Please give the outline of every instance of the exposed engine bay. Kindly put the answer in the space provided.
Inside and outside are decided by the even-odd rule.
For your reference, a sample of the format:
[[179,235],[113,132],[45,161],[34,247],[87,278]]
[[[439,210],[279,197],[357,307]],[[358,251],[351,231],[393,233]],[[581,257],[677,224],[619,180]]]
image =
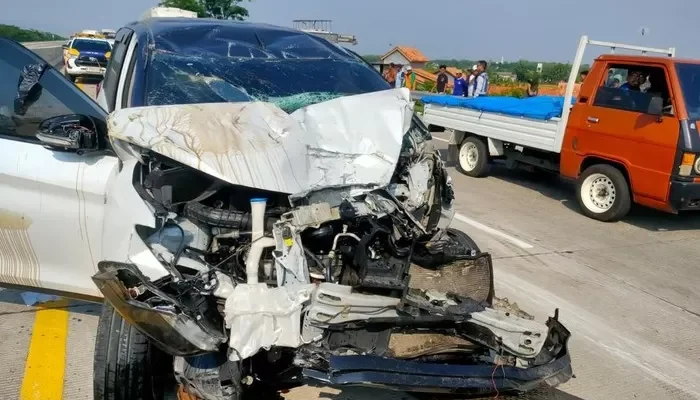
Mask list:
[[[135,231],[169,274],[153,281],[132,264],[104,261],[94,280],[113,306],[163,350],[175,357],[174,369],[178,380],[191,393],[203,399],[229,399],[248,383],[304,378],[332,384],[371,383],[409,390],[489,393],[494,365],[510,369],[499,384],[500,390],[524,391],[535,384],[532,375],[553,385],[567,380],[572,376],[565,345],[570,333],[553,317],[545,325],[513,307],[494,304],[493,273],[490,254],[482,252],[466,234],[449,227],[453,214],[454,189],[438,152],[432,148],[428,129],[413,115],[388,186],[335,185],[293,194],[232,184],[145,148],[133,176],[134,189],[154,209],[155,227],[137,226]],[[217,360],[211,368],[198,367],[201,357]]]

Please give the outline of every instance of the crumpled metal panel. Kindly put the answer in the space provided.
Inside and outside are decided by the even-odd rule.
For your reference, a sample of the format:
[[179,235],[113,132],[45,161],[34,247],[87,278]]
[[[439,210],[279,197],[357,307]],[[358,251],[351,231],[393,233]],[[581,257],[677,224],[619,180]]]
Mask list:
[[361,186],[369,189],[388,185],[395,169],[400,153],[404,133],[409,129],[413,112],[410,103],[410,95],[408,89],[403,88],[338,98],[299,109],[291,114],[286,113],[273,103],[257,102],[197,104],[143,107],[123,109],[111,114],[108,121],[108,133],[112,141],[120,140],[158,153],[232,184],[292,194],[321,188],[347,186]]

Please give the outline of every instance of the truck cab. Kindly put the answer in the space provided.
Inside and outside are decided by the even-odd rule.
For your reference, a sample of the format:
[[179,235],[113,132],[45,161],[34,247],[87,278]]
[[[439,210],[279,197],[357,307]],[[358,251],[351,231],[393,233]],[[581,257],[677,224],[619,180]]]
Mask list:
[[579,193],[579,197],[584,203],[584,210],[605,208],[602,202],[615,200],[611,177],[600,173],[601,165],[616,168],[625,179],[616,186],[628,185],[631,200],[642,205],[674,213],[680,210],[700,209],[700,137],[697,130],[697,121],[700,117],[700,64],[696,61],[679,60],[663,57],[605,55],[596,59],[571,110],[561,149],[560,171],[562,176],[579,180],[579,191],[600,193],[592,196]]

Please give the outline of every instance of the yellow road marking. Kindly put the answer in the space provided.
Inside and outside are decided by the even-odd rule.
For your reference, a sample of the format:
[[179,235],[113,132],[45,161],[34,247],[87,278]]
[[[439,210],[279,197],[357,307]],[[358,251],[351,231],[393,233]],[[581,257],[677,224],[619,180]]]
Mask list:
[[66,299],[41,305],[36,315],[20,393],[20,400],[62,400],[63,392],[69,312],[65,308],[70,304]]
[[84,85],[81,81],[80,83],[76,83],[76,84],[78,87],[79,88],[84,91]]

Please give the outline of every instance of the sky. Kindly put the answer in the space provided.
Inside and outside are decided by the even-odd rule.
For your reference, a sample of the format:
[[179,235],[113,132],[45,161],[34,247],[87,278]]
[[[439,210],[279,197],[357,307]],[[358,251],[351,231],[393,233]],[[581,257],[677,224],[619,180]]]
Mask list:
[[[293,19],[333,19],[333,32],[356,35],[359,43],[352,49],[361,54],[383,54],[396,44],[418,47],[428,58],[483,59],[514,61],[520,59],[567,62],[572,60],[580,37],[584,34],[595,40],[665,48],[675,46],[679,57],[700,58],[700,0],[526,0],[487,0],[482,2],[459,0],[404,0],[400,2],[381,0],[254,0],[244,2],[250,13],[250,21],[292,26]],[[65,35],[84,29],[117,28],[135,19],[148,8],[157,4],[158,0],[0,0],[0,23],[49,31]],[[606,50],[600,49],[588,51],[586,60]],[[644,26],[646,33],[642,36],[641,31]],[[11,2],[12,7],[2,5]]]

